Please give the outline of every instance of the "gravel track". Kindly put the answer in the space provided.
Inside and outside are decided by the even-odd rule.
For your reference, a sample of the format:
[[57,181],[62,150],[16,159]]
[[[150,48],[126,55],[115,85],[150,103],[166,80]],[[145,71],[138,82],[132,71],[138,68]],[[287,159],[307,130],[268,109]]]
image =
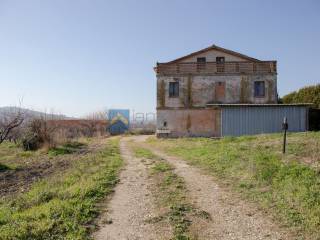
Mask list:
[[199,208],[204,210],[210,214],[212,221],[195,229],[197,235],[199,239],[209,239],[216,240],[220,239],[237,240],[266,240],[295,239],[282,229],[260,210],[253,204],[244,201],[235,194],[219,186],[213,178],[196,167],[188,165],[185,161],[176,157],[169,156],[158,149],[151,148],[146,145],[153,152],[167,161],[175,167],[175,173],[184,179],[186,183],[190,198],[194,205]]
[[107,220],[94,235],[95,239],[100,240],[108,239],[109,240],[119,240],[158,239],[154,226],[145,221],[153,217],[153,205],[150,191],[148,189],[148,176],[146,167],[139,159],[135,158],[128,145],[129,138],[122,138],[120,142],[120,148],[121,154],[125,162],[125,168],[120,174],[120,182],[115,189],[115,192],[112,198],[108,204],[108,211],[106,215]]
[[147,137],[144,135],[121,139],[120,147],[121,153],[126,163],[126,167],[122,172],[120,176],[121,183],[116,187],[114,196],[108,204],[108,219],[112,220],[112,224],[106,224],[95,234],[95,238],[99,240],[105,239],[116,240],[128,239],[132,240],[139,239],[161,239],[161,229],[157,229],[153,224],[149,224],[144,221],[155,216],[152,198],[148,185],[148,176],[146,166],[142,163],[140,159],[135,158],[127,144],[130,139],[140,144],[149,149],[175,167],[175,173],[185,180],[190,200],[195,206],[209,213],[212,219],[209,223],[194,223],[196,226],[191,229],[199,239],[222,240],[266,240],[295,239],[283,229],[282,229],[252,203],[246,202],[234,193],[224,188],[220,187],[212,177],[208,175],[198,168],[189,165],[183,160],[176,157],[169,156],[158,149],[153,148],[148,145],[143,143]]

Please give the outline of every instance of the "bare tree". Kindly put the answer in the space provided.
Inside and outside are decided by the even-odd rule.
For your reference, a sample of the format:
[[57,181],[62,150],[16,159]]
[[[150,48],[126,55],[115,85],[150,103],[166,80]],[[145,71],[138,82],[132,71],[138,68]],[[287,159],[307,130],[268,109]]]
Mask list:
[[8,139],[8,136],[22,124],[24,120],[24,116],[21,110],[21,108],[14,108],[18,111],[11,111],[5,114],[1,117],[0,122],[0,144],[4,141]]
[[84,120],[81,121],[81,125],[87,129],[85,130],[87,130],[85,135],[89,137],[93,137],[95,135],[99,133],[103,135],[106,132],[107,120],[108,111],[106,110],[102,110],[100,111],[92,112],[87,115]]
[[90,113],[85,117],[85,119],[90,120],[106,120],[108,116],[106,115],[108,115],[108,111],[104,110],[100,111],[98,111]]
[[37,118],[32,118],[34,119],[30,120],[27,126],[27,130],[24,136],[22,143],[24,149],[27,150],[36,150],[42,147],[45,147],[50,148],[55,147],[57,143],[58,143],[56,137],[55,139],[56,133],[56,131],[59,127],[57,123],[60,120],[47,120],[47,116],[45,113],[44,115]]

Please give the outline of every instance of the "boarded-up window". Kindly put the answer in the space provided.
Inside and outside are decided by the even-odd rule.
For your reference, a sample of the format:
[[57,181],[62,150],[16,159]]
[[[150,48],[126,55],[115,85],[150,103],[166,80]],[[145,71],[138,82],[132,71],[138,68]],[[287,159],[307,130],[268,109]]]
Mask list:
[[197,63],[205,63],[206,62],[206,58],[204,57],[198,57],[197,59]]
[[225,61],[225,57],[216,57],[216,62],[219,63],[224,63]]
[[217,82],[215,85],[215,101],[221,103],[225,101],[225,82]]
[[225,57],[216,57],[217,72],[224,72],[224,69]]
[[197,60],[197,70],[200,71],[206,68],[206,58],[204,57],[198,57]]
[[265,95],[265,82],[263,81],[255,81],[254,84],[254,96],[257,97],[264,97]]
[[169,85],[169,97],[179,97],[179,82],[177,81],[175,82],[170,82]]

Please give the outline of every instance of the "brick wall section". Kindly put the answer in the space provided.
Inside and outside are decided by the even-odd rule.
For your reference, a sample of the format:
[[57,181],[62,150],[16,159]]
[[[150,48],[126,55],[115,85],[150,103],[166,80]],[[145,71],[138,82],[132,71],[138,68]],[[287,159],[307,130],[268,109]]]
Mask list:
[[167,124],[167,128],[171,130],[171,137],[184,137],[189,136],[194,137],[198,136],[207,137],[221,137],[221,109],[163,109],[157,111],[157,128],[159,129],[163,127],[165,121]]

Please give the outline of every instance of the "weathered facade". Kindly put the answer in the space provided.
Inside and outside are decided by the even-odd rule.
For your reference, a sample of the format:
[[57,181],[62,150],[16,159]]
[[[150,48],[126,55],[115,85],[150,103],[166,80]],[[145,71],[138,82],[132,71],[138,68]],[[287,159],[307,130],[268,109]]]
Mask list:
[[157,63],[155,69],[157,77],[157,127],[159,135],[163,134],[174,137],[183,136],[196,136],[221,137],[221,109],[219,106],[211,107],[215,104],[273,104],[277,103],[277,72],[276,61],[263,61],[232,51],[214,45],[210,47],[166,63]]

